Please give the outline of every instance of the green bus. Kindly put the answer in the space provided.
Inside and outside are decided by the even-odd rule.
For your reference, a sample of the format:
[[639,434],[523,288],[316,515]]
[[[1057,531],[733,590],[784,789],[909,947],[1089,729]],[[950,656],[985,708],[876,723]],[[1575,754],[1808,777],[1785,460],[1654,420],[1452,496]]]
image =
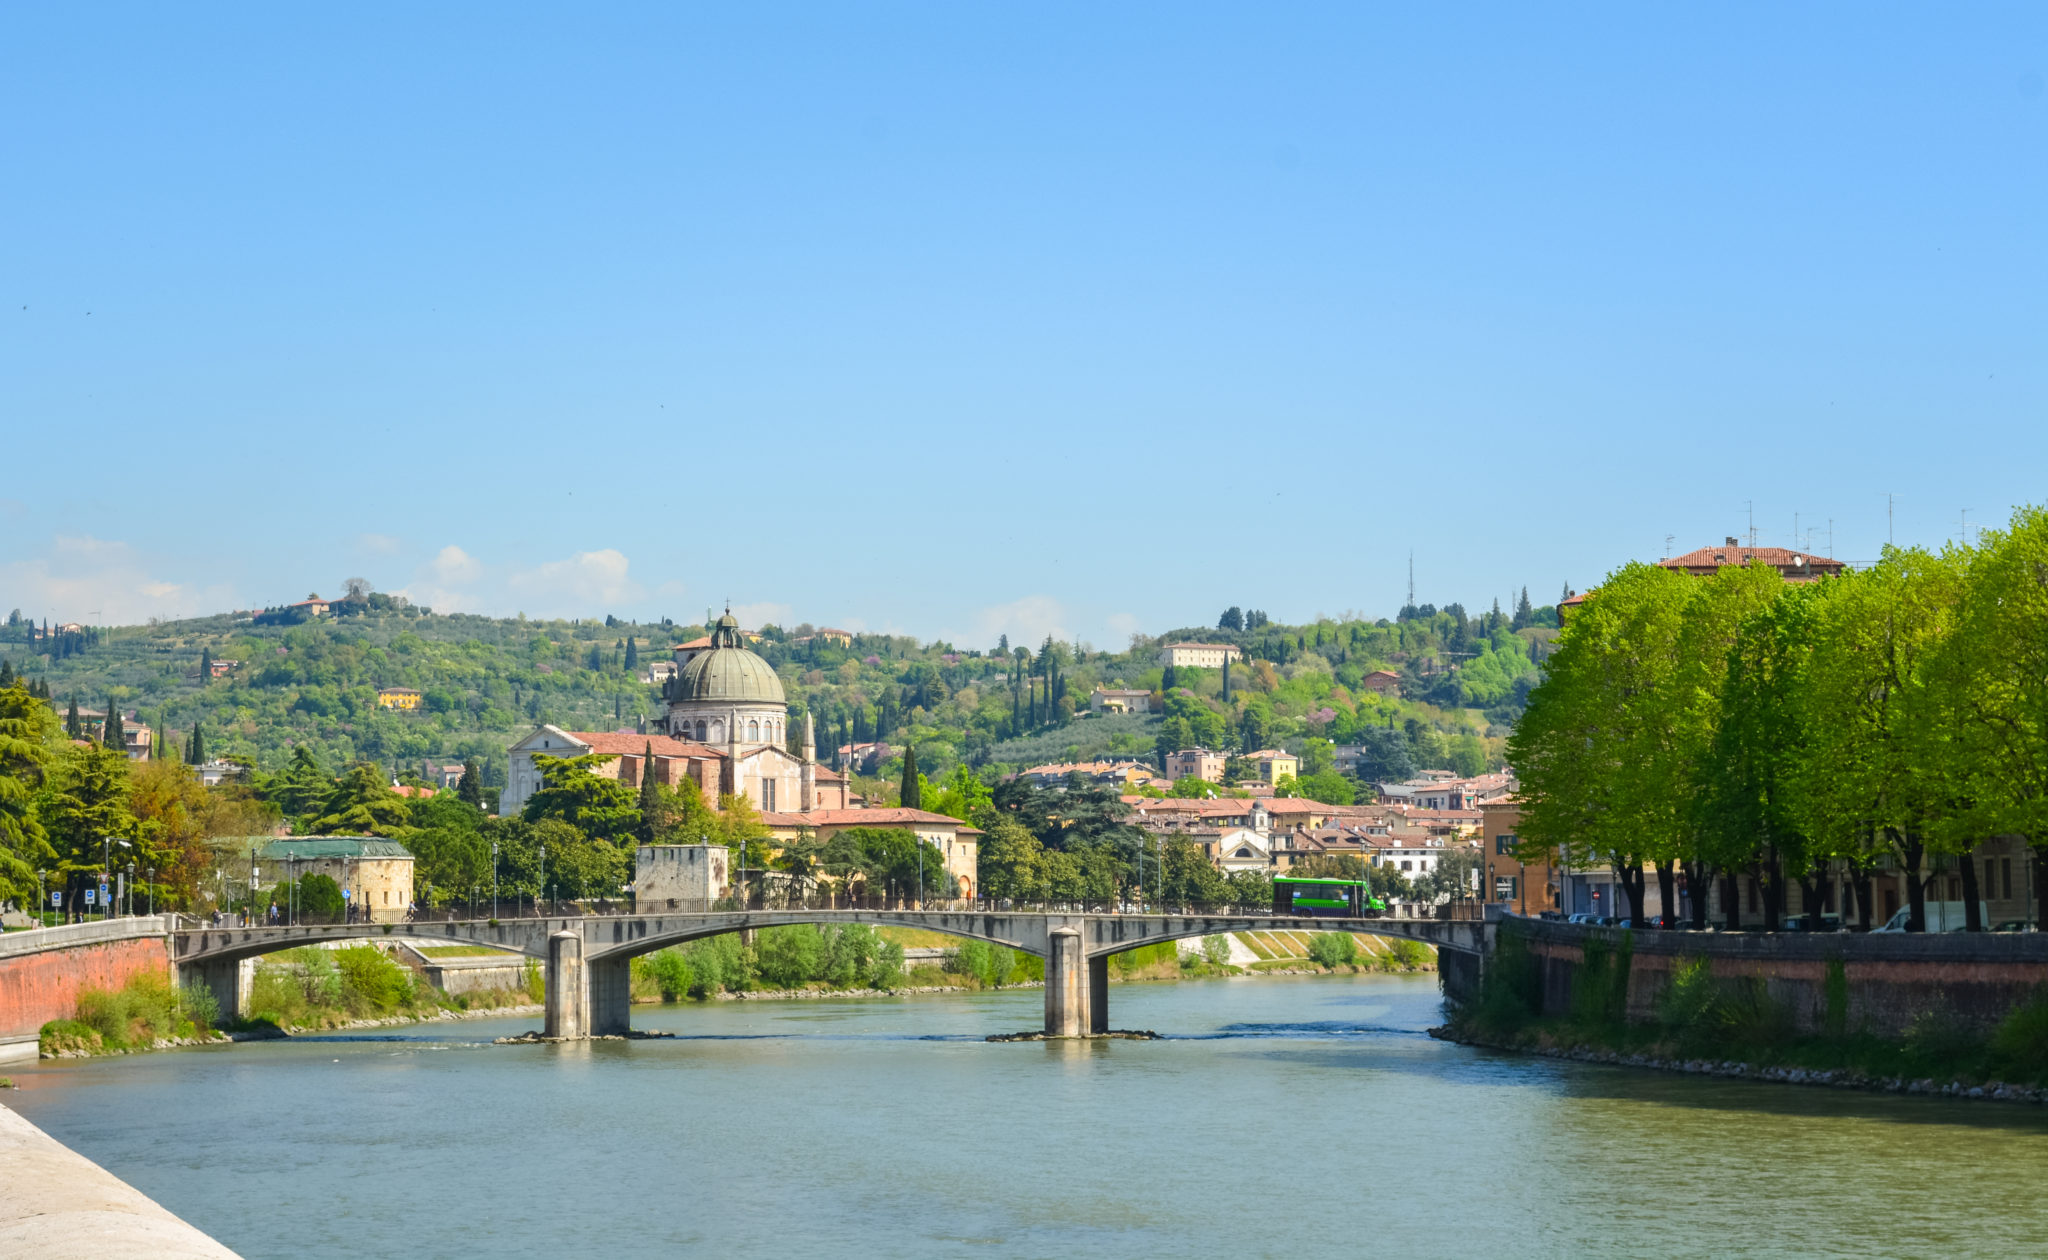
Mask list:
[[1372,894],[1369,880],[1276,876],[1273,880],[1273,914],[1280,915],[1349,918],[1376,918],[1385,912],[1386,902]]

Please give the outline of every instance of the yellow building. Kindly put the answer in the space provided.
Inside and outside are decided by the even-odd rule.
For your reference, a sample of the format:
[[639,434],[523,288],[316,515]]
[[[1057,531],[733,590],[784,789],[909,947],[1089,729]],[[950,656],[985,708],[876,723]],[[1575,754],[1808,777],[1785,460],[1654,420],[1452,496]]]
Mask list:
[[326,875],[340,887],[347,903],[371,923],[405,922],[413,900],[413,854],[399,841],[367,836],[264,837],[259,857],[260,882],[269,887],[310,874]]
[[414,710],[420,706],[422,693],[414,689],[402,687],[381,688],[377,694],[377,702],[379,707],[387,709]]
[[1295,756],[1276,749],[1264,749],[1247,755],[1247,760],[1258,766],[1262,780],[1268,783],[1277,783],[1283,777],[1299,777],[1299,760]]

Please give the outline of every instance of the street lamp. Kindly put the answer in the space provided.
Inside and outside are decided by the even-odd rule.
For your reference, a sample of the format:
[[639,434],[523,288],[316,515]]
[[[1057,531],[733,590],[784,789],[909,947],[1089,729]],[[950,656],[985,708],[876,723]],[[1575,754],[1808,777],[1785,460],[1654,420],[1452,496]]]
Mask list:
[[147,868],[146,879],[149,913],[150,917],[154,917],[154,869],[153,865]]
[[37,872],[38,886],[37,909],[37,926],[47,926],[44,916],[47,903],[45,895],[45,880],[46,872],[39,868]]
[[132,917],[133,888],[136,865],[131,859],[126,865],[125,869],[126,879],[123,886],[124,904],[123,912],[125,917]]
[[540,898],[545,896],[545,870],[546,848],[543,840],[539,846],[539,875],[537,883],[536,911],[538,916],[542,913],[540,909]]
[[[496,920],[499,912],[498,901],[498,844],[495,837],[491,843],[493,902],[492,919]],[[473,885],[472,908],[472,914],[474,909],[475,890]]]

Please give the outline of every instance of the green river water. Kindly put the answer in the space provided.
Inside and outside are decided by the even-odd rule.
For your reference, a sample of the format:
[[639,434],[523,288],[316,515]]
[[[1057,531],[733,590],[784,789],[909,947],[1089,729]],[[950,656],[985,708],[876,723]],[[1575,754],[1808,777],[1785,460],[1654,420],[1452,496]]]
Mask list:
[[678,1032],[675,1041],[495,1047],[490,1038],[536,1026],[536,1018],[468,1022],[20,1068],[5,1103],[248,1257],[805,1256],[2048,1256],[2048,1116],[2034,1108],[1735,1083],[1512,1057],[1433,1041],[1422,1031],[1443,1018],[1433,978],[1358,977],[1126,984],[1112,990],[1113,1023],[1170,1034],[1158,1042],[987,1044],[983,1036],[1039,1024],[1039,991],[834,1002],[760,1002],[635,1009],[636,1027]]

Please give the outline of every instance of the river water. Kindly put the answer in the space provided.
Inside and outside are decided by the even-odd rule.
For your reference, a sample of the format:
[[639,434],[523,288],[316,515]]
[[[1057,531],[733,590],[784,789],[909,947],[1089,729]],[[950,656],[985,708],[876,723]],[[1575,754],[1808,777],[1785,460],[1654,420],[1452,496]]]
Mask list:
[[5,1103],[248,1257],[767,1255],[1184,1256],[2031,1256],[2048,1255],[2048,1116],[2033,1108],[1734,1083],[1513,1057],[1435,1042],[1422,1031],[1443,1017],[1433,978],[1299,978],[1118,985],[1112,992],[1112,1023],[1172,1034],[1158,1042],[987,1044],[982,1037],[1040,1023],[1039,991],[828,1002],[719,1003],[635,1010],[636,1027],[680,1033],[674,1041],[495,1047],[489,1039],[535,1026],[528,1017],[34,1066],[11,1072],[21,1087]]

